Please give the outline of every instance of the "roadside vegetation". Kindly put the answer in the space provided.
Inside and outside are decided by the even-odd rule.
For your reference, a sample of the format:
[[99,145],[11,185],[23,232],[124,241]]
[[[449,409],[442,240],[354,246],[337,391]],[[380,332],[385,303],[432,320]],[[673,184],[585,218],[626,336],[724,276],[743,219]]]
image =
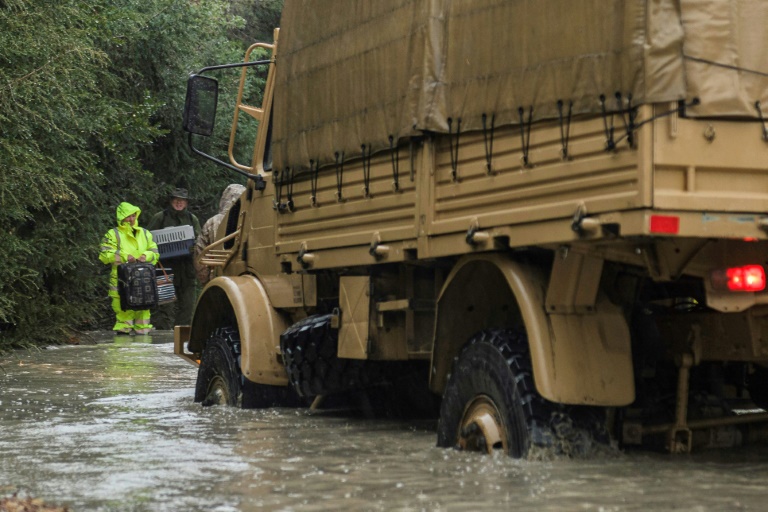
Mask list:
[[[110,327],[112,315],[106,295],[108,270],[97,258],[100,236],[115,224],[115,207],[124,200],[142,207],[144,221],[167,204],[168,193],[179,184],[188,187],[193,197],[190,208],[203,221],[216,212],[221,192],[228,183],[244,181],[238,176],[192,157],[181,124],[187,75],[209,64],[241,61],[246,46],[255,41],[271,41],[273,28],[278,24],[282,0],[91,0],[0,0],[0,243],[0,351],[38,344],[60,343],[77,338],[81,331]],[[227,148],[227,109],[220,111],[218,132],[206,149],[219,154]],[[218,77],[224,90],[236,86],[237,72]]]

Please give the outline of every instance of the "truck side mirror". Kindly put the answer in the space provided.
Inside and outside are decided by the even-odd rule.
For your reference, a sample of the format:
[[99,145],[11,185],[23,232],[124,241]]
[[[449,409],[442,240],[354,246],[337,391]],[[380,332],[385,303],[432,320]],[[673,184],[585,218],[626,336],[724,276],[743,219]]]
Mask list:
[[194,134],[205,136],[211,136],[214,128],[218,93],[218,81],[212,78],[200,75],[193,74],[188,79],[184,113],[183,114],[183,129],[187,132]]

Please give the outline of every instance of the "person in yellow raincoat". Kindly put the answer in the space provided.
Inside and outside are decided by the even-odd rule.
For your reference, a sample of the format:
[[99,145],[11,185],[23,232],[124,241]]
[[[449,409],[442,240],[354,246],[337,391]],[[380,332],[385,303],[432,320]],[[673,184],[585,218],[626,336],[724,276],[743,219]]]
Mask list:
[[159,253],[157,245],[153,240],[152,235],[149,230],[139,227],[138,220],[142,209],[123,201],[117,208],[116,214],[117,222],[117,227],[109,230],[103,237],[100,250],[99,258],[102,263],[112,265],[108,295],[112,298],[112,307],[116,315],[116,322],[112,330],[119,334],[147,334],[153,330],[150,320],[150,310],[124,311],[120,308],[120,300],[118,292],[117,268],[120,264],[135,261],[146,262],[156,265],[159,260]]

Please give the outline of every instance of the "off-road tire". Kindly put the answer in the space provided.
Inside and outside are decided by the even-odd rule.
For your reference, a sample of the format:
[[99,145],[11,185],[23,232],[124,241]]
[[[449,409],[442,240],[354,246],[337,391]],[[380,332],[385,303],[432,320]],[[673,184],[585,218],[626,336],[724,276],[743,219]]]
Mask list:
[[469,434],[459,431],[468,407],[479,399],[492,403],[498,412],[497,420],[500,424],[504,443],[496,443],[495,449],[506,447],[507,454],[515,459],[555,455],[583,455],[589,453],[596,443],[608,444],[609,438],[606,428],[604,411],[598,408],[566,406],[545,400],[535,388],[527,338],[523,331],[508,329],[490,329],[476,334],[465,346],[456,360],[442,400],[438,427],[437,444],[441,447],[458,447],[459,438]]
[[237,330],[231,327],[217,328],[208,340],[203,351],[197,377],[194,401],[201,402],[203,406],[216,405],[227,405],[240,407],[242,403],[242,389],[241,374],[239,362],[240,350],[240,344]]
[[382,381],[382,365],[363,360],[343,359],[337,357],[338,345],[338,330],[330,328],[332,314],[310,316],[288,328],[280,337],[281,349],[284,363],[291,385],[301,397],[310,397],[360,389]]
[[203,406],[222,404],[244,408],[293,407],[307,405],[290,386],[274,386],[254,383],[244,378],[241,371],[241,344],[238,330],[234,326],[215,329],[207,342],[203,351],[196,384],[194,402],[201,402]]

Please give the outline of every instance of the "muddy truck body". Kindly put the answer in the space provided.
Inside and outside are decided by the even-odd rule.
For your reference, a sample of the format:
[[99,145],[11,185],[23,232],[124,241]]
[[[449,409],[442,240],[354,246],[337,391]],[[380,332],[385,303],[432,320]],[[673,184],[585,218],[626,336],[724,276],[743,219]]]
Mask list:
[[[569,453],[593,443],[652,446],[683,453],[700,446],[733,446],[760,438],[768,396],[768,302],[764,270],[768,260],[768,151],[764,108],[768,109],[768,71],[762,53],[768,42],[768,5],[758,0],[729,3],[685,0],[402,2],[328,0],[320,10],[314,2],[287,0],[274,43],[267,44],[269,73],[260,108],[247,105],[240,94],[232,141],[239,117],[250,115],[261,123],[250,164],[225,164],[249,177],[247,190],[227,214],[216,241],[201,257],[217,271],[200,295],[191,326],[177,328],[176,352],[200,363],[195,400],[253,407],[288,406],[348,392],[389,389],[407,407],[439,407],[438,445],[527,456],[539,447]],[[195,99],[214,87],[201,72],[191,78],[185,124],[190,134],[208,134],[211,123]],[[244,78],[255,61],[247,56]]]

